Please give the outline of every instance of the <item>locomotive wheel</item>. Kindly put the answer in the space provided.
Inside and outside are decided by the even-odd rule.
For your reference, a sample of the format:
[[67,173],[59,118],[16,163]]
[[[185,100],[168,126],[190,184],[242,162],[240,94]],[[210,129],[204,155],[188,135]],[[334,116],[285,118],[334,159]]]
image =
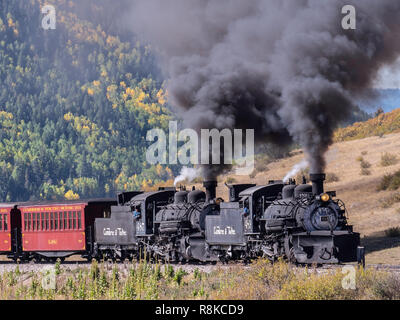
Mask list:
[[42,261],[42,257],[40,256],[35,256],[34,259],[35,264],[36,263],[40,263]]

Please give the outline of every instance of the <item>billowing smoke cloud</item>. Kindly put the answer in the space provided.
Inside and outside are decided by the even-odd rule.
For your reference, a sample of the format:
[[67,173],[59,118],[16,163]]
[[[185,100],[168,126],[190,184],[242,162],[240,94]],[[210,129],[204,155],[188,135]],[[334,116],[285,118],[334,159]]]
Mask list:
[[[395,61],[400,51],[399,31],[400,23],[400,2],[392,0],[373,0],[353,1],[357,11],[357,30],[346,30],[342,29],[342,8],[349,1],[335,0],[324,1],[318,0],[255,0],[251,1],[233,0],[148,0],[135,2],[129,19],[135,31],[159,50],[162,64],[169,81],[170,102],[188,126],[196,129],[205,128],[221,128],[255,129],[256,140],[264,142],[274,142],[284,145],[294,141],[304,147],[311,172],[322,172],[325,165],[324,155],[332,141],[332,133],[339,123],[351,114],[355,99],[363,95],[374,79],[381,66]],[[218,169],[212,168],[217,175]]]

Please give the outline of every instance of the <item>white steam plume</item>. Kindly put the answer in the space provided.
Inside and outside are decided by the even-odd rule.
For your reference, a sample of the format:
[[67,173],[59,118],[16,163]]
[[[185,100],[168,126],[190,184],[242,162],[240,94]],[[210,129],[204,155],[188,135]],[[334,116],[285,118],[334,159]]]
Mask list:
[[179,176],[175,178],[174,182],[174,186],[175,186],[179,183],[184,181],[191,182],[198,177],[201,176],[201,172],[200,169],[191,168],[185,167],[183,167],[181,171]]
[[288,182],[289,178],[290,178],[294,177],[297,173],[304,169],[308,167],[309,165],[308,161],[305,159],[302,160],[302,161],[294,165],[292,169],[287,173],[283,180],[284,182]]

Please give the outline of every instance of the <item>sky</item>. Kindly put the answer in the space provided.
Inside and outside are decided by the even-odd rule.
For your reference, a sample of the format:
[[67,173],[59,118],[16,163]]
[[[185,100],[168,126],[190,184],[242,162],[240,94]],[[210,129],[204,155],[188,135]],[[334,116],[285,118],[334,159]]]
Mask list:
[[400,108],[400,59],[394,65],[382,67],[378,75],[376,80],[373,84],[373,89],[378,90],[379,94],[375,101],[360,101],[360,107],[366,111],[370,113],[376,111],[379,107],[383,108],[385,112],[389,112],[395,109]]

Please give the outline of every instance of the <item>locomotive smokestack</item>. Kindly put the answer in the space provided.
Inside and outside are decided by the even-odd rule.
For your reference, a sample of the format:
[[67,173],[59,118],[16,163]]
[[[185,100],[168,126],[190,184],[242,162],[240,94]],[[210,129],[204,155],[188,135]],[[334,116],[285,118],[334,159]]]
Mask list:
[[216,198],[216,193],[217,181],[205,181],[203,184],[203,185],[206,190],[206,202],[210,202],[212,200]]
[[324,185],[323,185],[325,178],[326,180],[326,175],[323,173],[319,173],[321,174],[310,174],[310,179],[312,182],[312,191],[314,195],[319,195],[324,192]]

